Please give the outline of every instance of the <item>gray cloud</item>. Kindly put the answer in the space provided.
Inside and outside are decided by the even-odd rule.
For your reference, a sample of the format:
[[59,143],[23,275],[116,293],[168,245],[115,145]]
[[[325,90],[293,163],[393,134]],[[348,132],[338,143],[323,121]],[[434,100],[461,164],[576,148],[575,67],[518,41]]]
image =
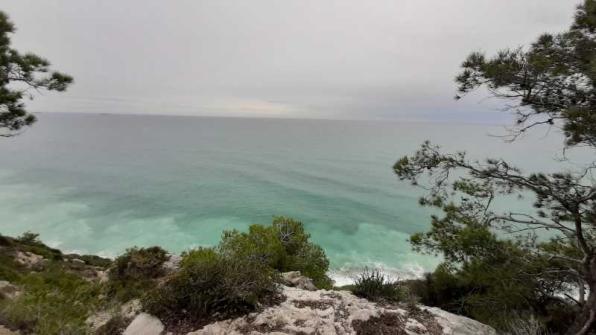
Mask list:
[[506,47],[527,44],[542,32],[557,32],[569,26],[577,0],[374,0],[202,0],[174,1],[140,0],[113,1],[69,0],[42,1],[28,0],[5,0],[2,7],[11,17],[19,29],[13,39],[19,49],[36,52],[50,59],[56,68],[75,76],[76,84],[64,95],[47,94],[28,104],[33,111],[183,114],[232,116],[272,116],[285,117],[421,119],[487,121],[503,120],[504,116],[491,112],[495,104],[476,95],[456,104],[452,99],[455,89],[453,79],[460,63],[470,51],[479,50],[490,52]]

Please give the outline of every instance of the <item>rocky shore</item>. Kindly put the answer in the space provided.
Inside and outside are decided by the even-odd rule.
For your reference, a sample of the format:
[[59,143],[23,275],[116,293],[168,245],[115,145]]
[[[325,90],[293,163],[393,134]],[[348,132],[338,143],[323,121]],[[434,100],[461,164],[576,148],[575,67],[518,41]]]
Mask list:
[[[349,291],[336,289],[325,290],[316,288],[311,279],[295,271],[281,274],[279,286],[279,300],[260,307],[255,311],[235,318],[224,319],[215,315],[211,321],[194,328],[188,326],[177,328],[146,312],[140,300],[135,298],[123,303],[101,303],[101,290],[96,291],[99,297],[91,303],[74,300],[68,302],[88,311],[84,320],[84,330],[76,330],[65,334],[85,333],[102,335],[109,334],[140,335],[175,335],[179,334],[196,335],[284,334],[317,335],[347,334],[468,335],[496,335],[496,331],[490,327],[468,318],[449,313],[437,308],[427,307],[410,302],[398,303],[376,303],[357,297]],[[52,274],[50,281],[65,281],[59,275],[75,276],[85,283],[100,287],[109,281],[108,274],[111,265],[105,260],[92,256],[62,255],[56,250],[48,248],[37,242],[28,244],[4,237],[4,245],[0,247],[5,264],[11,263],[19,278],[41,275],[58,268],[59,274]],[[22,285],[0,278],[0,312],[11,308],[11,304],[18,304],[27,291],[27,284]],[[162,262],[163,278],[157,281],[165,280],[180,271],[180,257],[168,255],[168,261]],[[9,325],[0,317],[0,335],[30,334],[30,330]],[[9,267],[3,269],[5,277],[10,277]],[[52,289],[49,294],[57,294]],[[24,284],[28,281],[21,279]]]

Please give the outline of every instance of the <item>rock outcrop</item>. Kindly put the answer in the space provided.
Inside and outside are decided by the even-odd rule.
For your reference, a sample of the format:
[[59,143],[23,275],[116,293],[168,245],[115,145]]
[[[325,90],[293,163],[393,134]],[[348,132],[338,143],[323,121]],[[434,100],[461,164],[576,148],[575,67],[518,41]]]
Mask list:
[[21,293],[21,290],[16,286],[7,281],[1,280],[0,281],[0,298],[13,299],[17,298]]
[[[357,297],[347,291],[309,290],[297,287],[282,286],[282,293],[286,299],[281,304],[267,308],[262,311],[239,318],[215,322],[187,335],[235,335],[248,334],[252,335],[267,334],[317,334],[321,335],[374,334],[443,335],[496,335],[496,331],[490,327],[468,318],[452,314],[439,309],[420,306],[383,306]],[[289,275],[297,282],[296,274]]]
[[431,313],[435,319],[442,328],[443,334],[448,335],[471,334],[497,334],[493,328],[468,318],[450,313],[435,307],[427,307],[423,306],[421,309]]
[[295,287],[306,290],[313,291],[317,290],[316,286],[315,286],[310,278],[301,275],[299,271],[293,271],[287,272],[282,274],[281,277],[283,284],[291,287]]
[[117,307],[115,307],[110,310],[101,310],[91,315],[86,319],[86,323],[93,334],[101,327],[105,325],[112,319],[118,317],[122,318],[124,320],[133,320],[140,313],[142,308],[140,300],[134,299]]
[[145,313],[141,313],[136,316],[123,333],[123,335],[161,335],[164,330],[164,326],[160,320],[153,316]]
[[38,255],[34,253],[26,251],[19,251],[17,250],[15,254],[15,261],[29,268],[36,269],[42,266],[45,261],[45,260],[42,255]]
[[168,273],[172,273],[178,270],[180,266],[180,263],[182,259],[182,257],[178,255],[174,255],[170,254],[169,256],[168,254],[168,260],[165,261],[162,266],[165,272]]

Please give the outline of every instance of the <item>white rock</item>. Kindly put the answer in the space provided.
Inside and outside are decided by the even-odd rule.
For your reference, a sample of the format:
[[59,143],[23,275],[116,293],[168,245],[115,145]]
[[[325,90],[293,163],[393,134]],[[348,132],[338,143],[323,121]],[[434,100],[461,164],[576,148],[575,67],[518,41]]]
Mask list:
[[145,313],[141,313],[135,317],[135,318],[124,331],[122,335],[161,335],[164,330],[164,326],[160,320],[153,316]]
[[25,251],[17,251],[15,254],[15,260],[19,263],[29,268],[37,266],[42,264],[45,260],[43,257],[34,253],[29,252]]
[[164,270],[168,273],[171,273],[176,271],[179,269],[181,260],[182,260],[182,257],[178,255],[170,255],[167,261],[164,262],[162,266]]
[[474,335],[478,334],[489,335],[497,335],[497,332],[491,327],[466,317],[450,313],[435,307],[420,307],[423,309],[428,311],[433,314],[438,323],[442,326],[444,335]]
[[86,323],[91,330],[95,331],[108,322],[112,317],[112,313],[111,313],[107,311],[100,311],[90,316],[86,319]]
[[384,307],[357,297],[346,291],[330,291],[324,290],[310,291],[292,287],[282,286],[282,293],[286,296],[286,300],[280,304],[240,318],[221,321],[210,324],[187,335],[232,335],[249,334],[253,335],[268,334],[301,334],[340,335],[356,334],[353,321],[367,321],[371,318],[389,314],[400,320],[395,330],[412,335],[428,335],[442,327],[444,335],[496,335],[494,329],[470,319],[452,314],[435,308],[425,308],[429,313],[415,313],[411,314],[406,310],[396,306]]
[[104,270],[97,270],[96,273],[96,277],[98,281],[100,284],[107,283],[109,280],[108,272]]
[[21,293],[20,289],[16,286],[7,281],[0,281],[0,297],[4,297],[10,299],[14,299],[20,295]]
[[310,278],[301,275],[300,271],[293,271],[289,272],[281,273],[282,280],[286,285],[299,288],[306,290],[315,291],[317,289]]

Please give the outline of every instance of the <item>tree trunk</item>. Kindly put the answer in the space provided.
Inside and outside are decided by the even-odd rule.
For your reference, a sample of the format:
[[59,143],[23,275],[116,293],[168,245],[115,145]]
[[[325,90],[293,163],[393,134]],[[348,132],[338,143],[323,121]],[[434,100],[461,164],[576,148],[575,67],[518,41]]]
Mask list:
[[588,266],[587,281],[589,289],[588,297],[585,302],[579,314],[574,321],[571,327],[566,333],[566,335],[589,335],[596,334],[596,257],[592,257]]
[[571,327],[566,333],[566,335],[581,335],[596,334],[596,292],[593,290],[596,290],[596,286],[591,288],[586,302],[582,308],[580,313],[577,317],[573,323]]

